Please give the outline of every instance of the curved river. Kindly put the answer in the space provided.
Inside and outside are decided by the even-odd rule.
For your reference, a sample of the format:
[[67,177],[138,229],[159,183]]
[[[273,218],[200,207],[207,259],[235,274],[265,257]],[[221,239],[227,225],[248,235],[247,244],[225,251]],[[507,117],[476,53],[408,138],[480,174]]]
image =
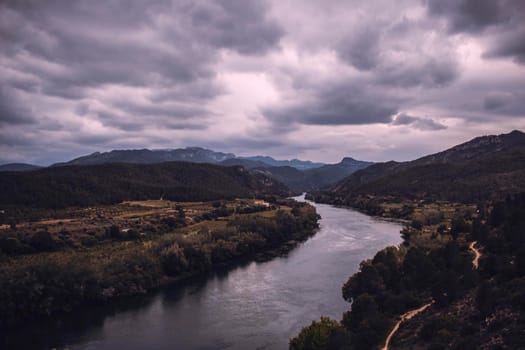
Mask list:
[[379,250],[387,246],[400,244],[400,224],[384,221],[347,209],[313,203],[322,217],[318,233],[283,257],[275,258],[266,262],[254,262],[225,271],[193,279],[182,284],[163,289],[149,296],[84,311],[66,320],[55,321],[43,328],[26,332],[18,338],[16,348],[67,349],[151,349],[287,349],[289,339],[300,331],[302,327],[323,315],[338,319],[350,306],[341,297],[341,287],[351,274],[357,271],[361,260],[372,257]]

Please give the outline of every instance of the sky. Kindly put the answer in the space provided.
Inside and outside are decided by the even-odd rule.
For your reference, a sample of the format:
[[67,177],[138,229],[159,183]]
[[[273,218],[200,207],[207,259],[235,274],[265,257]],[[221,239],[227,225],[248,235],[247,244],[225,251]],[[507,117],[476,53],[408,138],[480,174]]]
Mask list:
[[369,161],[409,160],[459,144],[477,136],[525,130],[525,0],[286,0],[152,1],[132,0],[80,1],[0,0],[0,163],[21,162],[45,165],[98,151],[117,149],[161,149],[199,146],[244,156],[262,154],[281,159],[297,158],[333,163],[346,156]]

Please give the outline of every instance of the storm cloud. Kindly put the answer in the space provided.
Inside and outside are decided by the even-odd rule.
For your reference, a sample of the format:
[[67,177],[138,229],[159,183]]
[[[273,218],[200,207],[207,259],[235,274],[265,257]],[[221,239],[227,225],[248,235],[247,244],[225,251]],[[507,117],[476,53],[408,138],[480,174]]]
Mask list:
[[165,0],[59,1],[7,0],[0,3],[0,150],[2,162],[21,161],[44,165],[96,151],[105,151],[115,148],[162,148],[202,146],[243,155],[258,154],[336,162],[344,156],[373,160],[410,159],[431,151],[438,151],[480,134],[505,132],[525,126],[525,3],[520,0],[372,0],[330,0],[319,2],[260,0]]
[[399,125],[408,126],[412,126],[417,129],[422,130],[442,130],[447,128],[447,126],[433,120],[434,119],[411,116],[404,114],[400,114],[392,121],[392,125],[399,126]]

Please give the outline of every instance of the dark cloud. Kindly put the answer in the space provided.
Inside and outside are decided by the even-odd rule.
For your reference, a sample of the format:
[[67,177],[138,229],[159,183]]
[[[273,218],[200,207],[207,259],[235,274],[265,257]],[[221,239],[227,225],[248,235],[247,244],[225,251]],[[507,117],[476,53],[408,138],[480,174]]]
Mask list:
[[413,62],[407,62],[396,64],[390,64],[382,69],[376,76],[378,83],[394,86],[405,87],[423,86],[431,88],[444,87],[450,84],[458,78],[460,74],[458,64],[450,58],[442,57],[440,59],[432,58],[423,58],[419,61]]
[[487,95],[483,100],[483,106],[485,110],[494,113],[501,115],[506,115],[510,116],[523,117],[525,113],[525,91],[514,91],[512,92],[493,92]]
[[[223,1],[157,0],[145,2],[141,0],[115,0],[100,4],[82,0],[74,1],[61,0],[48,2],[7,0],[0,3],[0,69],[5,87],[0,92],[0,123],[19,124],[35,123],[34,108],[23,107],[31,100],[31,105],[53,106],[59,110],[55,118],[68,119],[66,108],[77,118],[81,118],[86,122],[99,121],[104,125],[125,132],[134,133],[151,128],[166,130],[205,130],[208,126],[207,118],[215,115],[207,104],[226,91],[217,78],[216,65],[221,59],[222,51],[227,50],[243,55],[261,55],[278,48],[281,37],[285,34],[280,24],[269,16],[269,7],[267,1]],[[56,130],[67,127],[48,118],[40,118],[38,125],[41,130]],[[79,143],[94,143],[98,136],[85,135],[77,129]],[[27,92],[23,99],[13,98],[17,90]],[[130,88],[136,89],[136,95],[126,95]],[[124,88],[115,92],[113,87]]]
[[430,15],[446,18],[449,30],[453,33],[470,33],[486,36],[488,45],[485,49],[483,56],[489,58],[509,57],[515,59],[516,63],[525,64],[525,2],[521,0],[463,0],[459,1],[453,0],[427,0],[428,11]]
[[508,19],[504,10],[503,1],[499,0],[427,0],[428,10],[430,14],[440,16],[447,18],[450,32],[475,32],[480,31],[490,26],[498,24]]
[[244,154],[248,153],[254,150],[261,150],[285,146],[287,144],[281,140],[270,139],[262,137],[263,138],[251,137],[230,137],[221,140],[209,141],[203,141],[203,145],[208,148],[219,150],[226,150],[234,152],[240,152]]
[[505,36],[503,36],[494,41],[491,48],[486,52],[483,57],[488,58],[507,57],[514,58],[515,62],[520,64],[525,65],[525,21],[523,27],[516,31],[512,32]]
[[168,101],[181,100],[189,102],[202,103],[213,98],[226,93],[225,88],[216,82],[205,79],[199,79],[190,83],[182,85],[174,85],[166,87],[160,87],[151,91],[148,98],[154,103],[160,103]]
[[[113,1],[103,6],[96,6],[90,1],[59,1],[48,3],[33,1],[18,2],[14,1],[0,4],[0,39],[13,67],[40,77],[42,93],[65,98],[78,99],[87,95],[86,88],[109,84],[121,84],[139,86],[186,86],[199,79],[211,80],[215,75],[212,66],[218,58],[218,49],[229,49],[244,54],[261,54],[277,46],[284,32],[277,22],[268,18],[265,3],[257,1],[223,1],[219,2],[161,1],[150,2],[136,1]],[[202,91],[205,85],[200,84],[199,96],[214,97],[218,90],[214,85],[209,91]]]
[[442,130],[447,128],[447,126],[437,122],[430,118],[424,118],[412,116],[402,113],[397,116],[392,122],[391,124],[395,126],[399,126],[401,125],[406,126],[410,126],[416,129],[426,131]]
[[7,87],[0,85],[0,125],[9,125],[32,124],[36,123],[36,120],[31,110],[25,107],[19,102],[15,91],[12,90]]
[[[241,153],[265,153],[266,149],[280,155],[292,153],[328,155],[350,140],[362,146],[357,152],[373,159],[394,156],[395,152],[413,155],[423,150],[411,150],[411,141],[419,137],[419,144],[432,143],[426,150],[438,150],[443,142],[462,141],[480,130],[518,128],[525,117],[525,97],[523,71],[525,67],[525,0],[406,0],[399,2],[384,0],[330,0],[325,2],[262,0],[113,0],[95,4],[91,1],[0,0],[0,153],[8,153],[11,160],[48,159],[116,148],[159,148],[198,145]],[[445,133],[410,133],[411,129],[427,131],[442,130],[453,124],[469,128],[451,128]],[[321,132],[331,136],[326,141]],[[442,120],[425,116],[439,116]]]
[[[143,115],[134,113],[126,114],[114,113],[106,111],[94,111],[94,114],[101,123],[106,126],[116,128],[123,131],[130,132],[135,132],[144,130],[151,127],[165,129],[163,130],[173,129],[202,130],[207,128],[206,124],[201,118],[195,117],[185,121],[180,119],[178,115],[173,116],[167,115]],[[158,109],[152,112],[159,113]]]
[[[432,35],[427,34],[427,24],[421,21],[410,20],[405,17],[398,19],[394,17],[388,21],[371,20],[370,22],[358,24],[356,28],[352,27],[337,44],[335,49],[339,59],[361,71],[371,73],[373,80],[378,84],[407,88],[420,86],[427,87],[442,87],[448,85],[457,79],[460,74],[456,55],[445,40],[433,42]],[[426,50],[430,45],[433,50]]]
[[300,101],[288,106],[278,106],[263,110],[264,116],[274,123],[287,125],[295,123],[315,125],[356,125],[380,123],[389,123],[393,115],[397,113],[397,108],[395,102],[390,100],[386,97],[374,92],[366,92],[364,87],[357,82],[352,84],[344,82],[332,86],[328,85],[315,86],[314,96],[305,96]]
[[216,2],[200,2],[192,5],[190,17],[195,30],[208,39],[213,46],[231,49],[243,54],[261,54],[276,46],[284,32],[283,28],[274,20],[268,19],[265,15],[267,11],[267,7],[265,2],[237,0],[225,0]]
[[337,53],[342,60],[349,63],[359,70],[370,70],[376,67],[379,61],[380,49],[379,43],[380,33],[378,28],[366,27],[358,31],[352,32],[343,38],[339,43],[337,49]]

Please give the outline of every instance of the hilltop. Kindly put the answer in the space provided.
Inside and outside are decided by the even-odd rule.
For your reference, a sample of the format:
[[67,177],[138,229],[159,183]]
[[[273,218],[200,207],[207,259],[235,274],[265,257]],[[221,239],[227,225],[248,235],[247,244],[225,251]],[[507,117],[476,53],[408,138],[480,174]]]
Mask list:
[[385,196],[415,199],[426,199],[470,202],[500,198],[510,193],[516,193],[525,190],[525,133],[518,131],[514,131],[509,134],[482,136],[444,151],[407,162],[393,162],[378,163],[356,172],[339,182],[324,193],[325,200],[350,204],[359,197],[368,196]]

